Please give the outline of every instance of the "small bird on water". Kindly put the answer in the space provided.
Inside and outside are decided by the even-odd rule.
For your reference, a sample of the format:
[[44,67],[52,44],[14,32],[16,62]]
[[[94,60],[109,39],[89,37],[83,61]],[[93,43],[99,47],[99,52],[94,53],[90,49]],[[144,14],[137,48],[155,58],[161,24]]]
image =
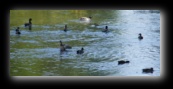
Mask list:
[[101,31],[104,32],[108,32],[108,26],[105,26],[105,29]]
[[84,52],[84,48],[82,46],[81,50],[77,50],[77,54],[83,54]]
[[65,25],[64,32],[68,31],[67,30],[67,25]]
[[141,33],[139,33],[138,39],[142,40],[143,38],[143,37]]
[[25,27],[29,27],[29,30],[33,29],[32,28],[32,21],[31,23],[32,19],[33,18],[29,18],[29,23],[25,23],[24,25]]
[[21,34],[20,30],[19,32],[19,27],[17,27],[16,31],[15,29],[16,33],[17,34]]

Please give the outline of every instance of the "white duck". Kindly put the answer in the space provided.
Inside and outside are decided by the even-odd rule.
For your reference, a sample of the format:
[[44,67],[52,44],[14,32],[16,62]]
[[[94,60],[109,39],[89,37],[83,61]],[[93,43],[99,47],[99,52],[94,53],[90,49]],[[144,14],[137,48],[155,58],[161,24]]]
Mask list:
[[83,21],[90,22],[92,17],[82,17],[81,16],[80,21]]

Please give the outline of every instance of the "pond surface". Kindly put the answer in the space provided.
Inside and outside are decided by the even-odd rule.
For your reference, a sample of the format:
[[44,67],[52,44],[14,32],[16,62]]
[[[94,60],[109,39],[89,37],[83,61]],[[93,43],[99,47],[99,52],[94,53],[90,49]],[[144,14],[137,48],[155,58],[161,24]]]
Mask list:
[[[10,45],[10,53],[9,66],[10,76],[160,76],[160,66],[161,68],[160,59],[160,11],[156,10],[10,10],[10,27],[9,31]],[[72,46],[72,49],[69,49],[65,52],[60,52],[60,40],[65,44]],[[28,18],[32,18],[32,30],[30,30],[26,27],[24,27],[24,23],[28,22]],[[142,68],[149,68],[154,67],[154,73],[142,73]],[[84,22],[79,20],[80,17],[87,17],[92,15],[91,22]],[[117,65],[119,60],[127,60],[131,62],[129,64]],[[84,53],[80,55],[75,52],[83,47],[84,49]],[[21,34],[17,35],[14,30],[19,26]],[[106,27],[104,26],[108,26],[109,32],[106,33],[101,31]],[[138,33],[142,33],[144,39],[140,40],[138,38]],[[63,31],[65,25],[67,25],[68,32]]]

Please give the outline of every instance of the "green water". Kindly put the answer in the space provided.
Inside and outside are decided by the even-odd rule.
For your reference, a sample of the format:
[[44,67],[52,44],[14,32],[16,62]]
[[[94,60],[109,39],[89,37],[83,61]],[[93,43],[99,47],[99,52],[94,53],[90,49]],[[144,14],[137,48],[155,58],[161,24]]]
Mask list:
[[[11,10],[10,13],[10,27],[13,26],[18,26],[24,24],[26,22],[28,22],[28,19],[31,18],[33,19],[32,22],[34,25],[46,25],[53,26],[57,24],[63,24],[67,23],[71,25],[73,25],[76,23],[70,23],[67,21],[72,20],[76,20],[80,18],[81,17],[87,17],[91,16],[94,18],[92,18],[94,22],[95,23],[99,24],[106,19],[116,17],[111,14],[115,12],[116,11],[110,10]],[[79,28],[82,26],[73,26]],[[34,29],[37,30],[42,30],[40,29]]]
[[[40,52],[34,51],[34,49],[51,48],[57,49],[59,46],[58,41],[45,42],[45,38],[47,40],[51,39],[55,40],[60,38],[61,39],[72,38],[73,35],[64,36],[63,34],[58,36],[57,35],[47,34],[43,32],[42,33],[39,31],[56,31],[61,30],[63,29],[65,24],[68,24],[68,28],[72,29],[73,31],[78,30],[76,31],[81,31],[85,29],[93,29],[94,32],[98,29],[93,27],[90,27],[90,25],[100,24],[104,25],[106,23],[102,23],[109,19],[115,18],[116,16],[116,11],[110,10],[10,10],[10,43],[10,70],[10,76],[42,76],[46,75],[51,76],[82,76],[103,75],[105,74],[99,71],[91,72],[94,70],[89,70],[89,68],[74,68],[74,64],[75,66],[79,61],[75,58],[74,60],[66,59],[60,60],[59,58],[51,57],[47,58],[43,58],[31,57],[34,55],[42,55],[46,52]],[[68,44],[72,46],[86,46],[91,42],[82,41],[75,39],[77,40],[70,40],[63,43]],[[82,24],[75,21],[78,21],[80,17],[89,17],[87,16],[92,16],[92,22],[86,25],[87,24]],[[33,27],[31,31],[24,27],[24,23],[27,23],[29,18],[32,18],[32,27]],[[19,36],[15,35],[14,36],[15,32],[14,30],[19,26],[22,34]],[[92,36],[84,36],[83,40],[93,38]],[[33,32],[36,32],[35,35],[32,36]],[[25,35],[24,36],[24,32],[29,34]],[[79,66],[83,66],[82,62]],[[31,41],[30,40],[34,42],[28,42],[26,41]],[[30,50],[33,49],[33,51]],[[19,51],[22,50],[22,52]],[[69,63],[74,63],[72,64]]]
[[[12,76],[160,76],[160,65],[161,67],[160,58],[160,21],[160,10],[103,10],[10,10],[9,27],[9,38],[10,44],[9,75]],[[65,44],[72,46],[72,49],[68,49],[67,52],[60,53],[60,40]],[[84,23],[78,20],[81,17],[88,17],[90,16],[92,17],[91,22]],[[142,73],[142,69],[152,67],[154,67],[154,73]],[[24,23],[28,23],[29,18],[32,18],[32,30],[30,30],[26,27],[24,27]],[[118,65],[118,60],[127,60],[131,62],[128,64]],[[83,47],[85,52],[81,55],[79,55],[75,52]],[[19,35],[15,34],[15,28],[20,27],[21,34]],[[138,37],[138,33],[142,33],[144,39],[139,41]],[[109,33],[102,32],[102,31],[108,25]],[[63,31],[65,25],[67,25],[68,32]]]

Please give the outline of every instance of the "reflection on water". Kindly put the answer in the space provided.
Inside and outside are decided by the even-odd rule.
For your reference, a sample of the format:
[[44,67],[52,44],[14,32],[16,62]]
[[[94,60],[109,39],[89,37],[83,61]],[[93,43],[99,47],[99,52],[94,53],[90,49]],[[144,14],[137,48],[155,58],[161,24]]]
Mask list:
[[[13,76],[160,76],[160,11],[154,10],[100,10],[38,10],[20,10],[11,10],[10,13],[10,75]],[[67,49],[67,52],[60,53],[60,46],[59,41],[61,40],[64,44],[68,44],[72,46],[72,49]],[[32,18],[32,30],[30,31],[24,27],[24,23],[29,19],[27,18]],[[92,16],[91,22],[85,23],[79,21],[79,18],[84,16],[85,17]],[[152,73],[142,73],[142,68],[153,67],[155,71]],[[118,65],[118,60],[127,60],[131,62],[128,64]],[[19,26],[20,27],[21,35],[17,36],[15,33],[15,28]],[[84,49],[84,53],[80,55],[75,52],[83,47]],[[109,32],[107,34],[101,31],[108,25]],[[138,33],[142,33],[145,39],[138,40]],[[68,31],[66,32],[63,31],[66,24]]]

